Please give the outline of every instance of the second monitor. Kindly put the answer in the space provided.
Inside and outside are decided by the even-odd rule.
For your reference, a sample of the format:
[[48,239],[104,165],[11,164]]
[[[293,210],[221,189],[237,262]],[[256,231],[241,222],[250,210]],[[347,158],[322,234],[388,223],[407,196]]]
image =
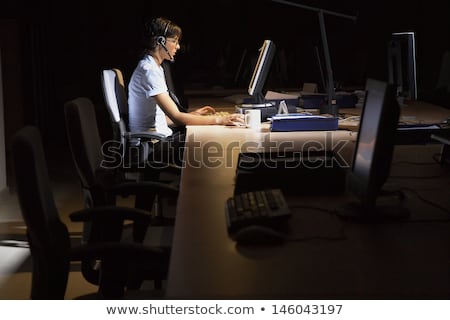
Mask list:
[[[272,40],[266,39],[259,50],[259,55],[250,80],[248,88],[248,93],[250,97],[244,100],[242,104],[238,105],[238,111],[242,112],[246,109],[254,109],[256,108],[261,109],[261,116],[263,121],[279,112],[278,111],[278,105],[275,101],[270,101],[265,98],[264,91],[266,84],[276,52],[276,46]],[[289,112],[296,112],[296,105],[292,106],[288,106]]]
[[264,40],[263,44],[259,51],[260,51],[257,62],[253,71],[252,77],[249,84],[248,91],[249,95],[253,97],[252,106],[259,106],[263,107],[268,106],[272,106],[266,104],[263,92],[264,87],[275,55],[276,47],[273,41],[269,40]]

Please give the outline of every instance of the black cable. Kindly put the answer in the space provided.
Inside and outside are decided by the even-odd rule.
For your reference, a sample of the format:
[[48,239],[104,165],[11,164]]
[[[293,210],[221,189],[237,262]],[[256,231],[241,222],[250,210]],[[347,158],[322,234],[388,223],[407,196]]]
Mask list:
[[[380,195],[383,196],[395,195],[399,197],[400,201],[406,198],[406,195],[404,193],[405,190],[409,191],[415,194],[419,199],[425,203],[445,212],[445,213],[450,214],[450,209],[448,209],[437,204],[421,196],[416,190],[406,187],[401,187],[401,189],[397,190],[387,191],[389,190],[381,190]],[[401,221],[404,222],[412,223],[429,222],[445,222],[450,221],[450,218],[446,219],[446,218],[442,219],[417,219],[411,220],[413,219]]]
[[406,190],[411,192],[416,195],[419,199],[425,203],[442,211],[450,215],[450,209],[444,207],[423,197],[415,190],[411,188],[406,187],[402,187],[402,190]]

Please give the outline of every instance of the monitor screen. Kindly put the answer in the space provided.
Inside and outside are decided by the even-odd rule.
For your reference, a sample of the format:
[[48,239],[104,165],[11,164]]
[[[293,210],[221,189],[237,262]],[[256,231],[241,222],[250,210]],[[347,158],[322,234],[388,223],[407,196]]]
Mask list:
[[377,202],[382,188],[389,176],[395,141],[396,132],[400,113],[400,108],[395,96],[395,87],[385,82],[367,78],[366,87],[366,92],[355,149],[353,155],[352,167],[347,177],[347,191],[356,197],[357,201],[346,204],[337,210],[339,215],[348,217],[376,219],[385,218],[389,216],[396,217],[402,217],[407,216],[407,211],[403,208],[396,206],[378,206]]
[[249,84],[248,93],[252,96],[255,103],[264,103],[264,97],[263,90],[268,76],[275,53],[276,49],[275,44],[270,40],[265,40],[262,46],[259,50],[259,56],[254,69],[252,77]]
[[389,83],[396,85],[396,96],[403,97],[413,100],[417,100],[416,50],[415,36],[414,32],[401,32],[399,33],[393,33],[389,42],[388,43],[388,67]]

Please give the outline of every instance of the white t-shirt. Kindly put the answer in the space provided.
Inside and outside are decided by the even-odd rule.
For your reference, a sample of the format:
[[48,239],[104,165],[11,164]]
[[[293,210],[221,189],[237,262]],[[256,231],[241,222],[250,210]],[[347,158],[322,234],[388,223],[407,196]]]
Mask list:
[[166,82],[163,68],[157,64],[152,56],[146,55],[138,64],[133,73],[128,88],[129,122],[129,127],[131,132],[140,132],[155,128],[157,132],[169,136],[173,133],[167,123],[165,114],[162,110],[156,103],[154,96],[161,93],[168,92],[168,88]]

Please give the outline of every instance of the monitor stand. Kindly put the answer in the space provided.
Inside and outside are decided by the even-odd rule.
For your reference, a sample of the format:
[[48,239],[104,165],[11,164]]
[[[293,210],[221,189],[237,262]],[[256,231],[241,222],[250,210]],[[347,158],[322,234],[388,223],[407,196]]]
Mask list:
[[262,110],[261,111],[261,121],[265,121],[269,118],[270,118],[276,114],[277,114],[277,108],[273,105],[275,104],[270,102],[266,102],[262,101],[264,102],[259,102],[245,103],[237,105],[236,106],[236,111],[240,113],[245,113],[245,110],[256,109]]
[[[330,98],[330,96],[328,96],[326,103],[321,106],[320,107],[320,113],[323,114],[329,114],[336,117],[339,113],[339,108],[337,104],[336,98]],[[333,100],[331,101],[328,100]]]

